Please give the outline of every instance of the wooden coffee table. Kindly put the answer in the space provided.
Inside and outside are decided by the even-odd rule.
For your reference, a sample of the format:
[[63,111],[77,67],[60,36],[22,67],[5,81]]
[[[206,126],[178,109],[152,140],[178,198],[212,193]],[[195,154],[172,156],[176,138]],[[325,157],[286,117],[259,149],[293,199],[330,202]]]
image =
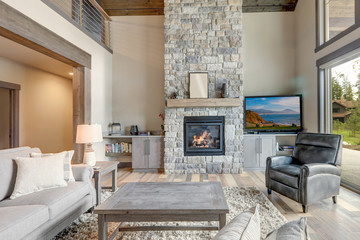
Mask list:
[[[150,182],[148,183],[127,183],[103,203],[95,208],[95,213],[98,214],[98,239],[104,240],[108,238],[108,222],[122,222],[112,236],[113,237],[120,231],[137,231],[160,230],[220,230],[226,223],[226,214],[229,210],[220,182],[202,182],[198,183],[182,182],[174,182],[170,183],[160,182],[155,183]],[[124,227],[124,222],[167,222],[170,221],[219,221],[219,226],[150,226]]]

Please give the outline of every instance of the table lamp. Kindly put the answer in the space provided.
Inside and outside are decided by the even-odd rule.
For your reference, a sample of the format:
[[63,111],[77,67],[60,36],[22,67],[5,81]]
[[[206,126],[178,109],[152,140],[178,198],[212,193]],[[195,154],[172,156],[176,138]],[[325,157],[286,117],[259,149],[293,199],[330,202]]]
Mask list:
[[76,142],[78,144],[87,144],[84,154],[84,157],[83,162],[91,166],[95,166],[96,162],[96,159],[94,150],[92,147],[92,143],[99,142],[103,141],[101,125],[95,124],[91,125],[78,125],[77,127]]

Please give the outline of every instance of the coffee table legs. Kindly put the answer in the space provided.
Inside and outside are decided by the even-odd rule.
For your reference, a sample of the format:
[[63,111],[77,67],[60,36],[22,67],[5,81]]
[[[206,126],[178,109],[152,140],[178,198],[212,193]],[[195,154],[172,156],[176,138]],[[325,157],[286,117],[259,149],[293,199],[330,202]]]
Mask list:
[[101,178],[100,173],[99,175],[98,173],[94,175],[95,181],[96,197],[96,205],[99,205],[101,202]]
[[108,224],[105,220],[105,215],[101,214],[98,214],[98,240],[107,240],[108,236],[107,235],[108,228]]
[[117,166],[112,172],[112,190],[114,193],[117,189]]
[[[116,236],[119,232],[120,231],[133,231],[160,230],[191,230],[205,230],[205,227],[192,227],[194,228],[189,227],[169,226],[164,227],[159,226],[159,227],[154,226],[136,227],[127,227],[123,228],[121,227],[125,224],[124,223],[123,221],[119,226],[117,231],[112,234],[111,239]],[[107,240],[108,238],[108,223],[106,220],[106,215],[104,214],[98,214],[98,240]],[[218,230],[220,230],[225,226],[226,222],[226,214],[219,214],[219,225]],[[216,230],[216,227],[209,227],[209,230]]]
[[226,214],[220,214],[219,217],[219,230],[221,230],[226,224]]

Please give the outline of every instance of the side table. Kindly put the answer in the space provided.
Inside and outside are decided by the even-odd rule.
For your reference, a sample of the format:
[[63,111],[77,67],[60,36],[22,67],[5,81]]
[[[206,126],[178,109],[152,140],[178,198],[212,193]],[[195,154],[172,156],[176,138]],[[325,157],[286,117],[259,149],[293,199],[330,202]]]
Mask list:
[[[104,188],[104,189],[111,188],[114,193],[117,189],[117,170],[118,162],[116,161],[97,161],[95,166],[94,167],[94,176],[93,176],[95,180],[96,198],[96,205],[99,205],[101,202],[101,189]],[[101,177],[111,172],[112,172],[112,186],[110,187],[101,187]]]

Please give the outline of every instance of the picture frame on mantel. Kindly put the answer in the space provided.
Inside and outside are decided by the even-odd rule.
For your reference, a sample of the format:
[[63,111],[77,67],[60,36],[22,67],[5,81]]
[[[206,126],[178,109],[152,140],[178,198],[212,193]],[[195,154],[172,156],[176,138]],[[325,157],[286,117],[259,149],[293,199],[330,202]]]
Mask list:
[[189,73],[190,77],[189,90],[190,94],[190,98],[208,98],[208,72],[191,72]]

